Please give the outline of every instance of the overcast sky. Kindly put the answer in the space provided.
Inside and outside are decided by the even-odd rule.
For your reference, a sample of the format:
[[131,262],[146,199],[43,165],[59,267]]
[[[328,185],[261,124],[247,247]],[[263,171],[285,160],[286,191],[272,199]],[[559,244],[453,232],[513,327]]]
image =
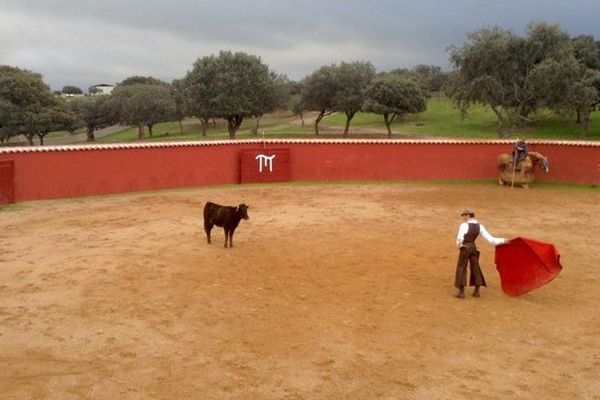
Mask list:
[[89,86],[101,83],[115,84],[132,75],[152,76],[169,82],[186,74],[198,58],[217,53],[221,50],[242,51],[259,56],[273,70],[297,81],[322,66],[343,61],[371,61],[379,72],[401,67],[410,68],[418,64],[433,64],[448,69],[448,46],[464,44],[467,34],[481,28],[496,25],[522,35],[530,21],[545,21],[558,24],[571,35],[588,34],[600,41],[600,0],[361,0],[217,0],[0,0],[0,63],[27,69],[40,73],[53,90],[59,90],[65,85],[75,85],[87,92]]

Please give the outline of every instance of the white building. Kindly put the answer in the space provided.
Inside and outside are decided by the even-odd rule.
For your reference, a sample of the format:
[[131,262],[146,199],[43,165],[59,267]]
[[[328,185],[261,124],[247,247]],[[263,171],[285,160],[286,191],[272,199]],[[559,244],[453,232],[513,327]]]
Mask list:
[[61,97],[66,98],[81,97],[86,96],[82,93],[75,93],[77,94],[69,93],[61,93]]
[[115,85],[105,84],[97,84],[99,85],[95,85],[90,88],[90,94],[93,95],[110,95],[115,87]]

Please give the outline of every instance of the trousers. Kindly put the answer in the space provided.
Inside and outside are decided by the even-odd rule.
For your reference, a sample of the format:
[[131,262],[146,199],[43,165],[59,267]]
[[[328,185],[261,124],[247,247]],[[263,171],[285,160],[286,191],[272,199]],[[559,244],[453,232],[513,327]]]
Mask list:
[[460,289],[466,286],[467,267],[470,266],[469,286],[487,286],[485,279],[479,264],[479,252],[474,243],[464,243],[460,249],[456,268],[455,281],[455,287]]

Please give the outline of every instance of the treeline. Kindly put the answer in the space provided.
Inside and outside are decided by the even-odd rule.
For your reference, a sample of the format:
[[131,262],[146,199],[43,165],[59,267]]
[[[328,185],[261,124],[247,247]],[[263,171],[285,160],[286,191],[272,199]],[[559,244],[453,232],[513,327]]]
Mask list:
[[[9,66],[0,66],[0,141],[7,141],[13,136],[23,134],[31,144],[37,135],[41,144],[49,132],[61,130],[74,131],[85,125],[89,142],[93,141],[95,130],[117,123],[138,126],[138,137],[152,136],[152,126],[157,123],[195,117],[202,122],[202,134],[206,135],[210,120],[220,118],[227,121],[229,136],[233,140],[244,119],[254,118],[253,133],[257,134],[262,116],[276,110],[289,109],[302,118],[305,111],[317,111],[314,127],[315,135],[319,135],[319,124],[324,117],[334,112],[343,113],[347,118],[343,135],[347,136],[352,119],[358,111],[380,114],[390,136],[392,123],[407,114],[425,111],[430,93],[444,91],[466,116],[470,106],[477,103],[491,107],[498,119],[498,135],[504,137],[508,129],[528,121],[533,113],[540,108],[550,109],[559,114],[574,115],[581,124],[582,135],[587,135],[591,112],[598,109],[600,102],[600,43],[590,36],[571,37],[556,25],[537,23],[529,26],[526,35],[522,37],[498,27],[482,29],[471,34],[463,46],[450,49],[451,72],[444,72],[440,67],[420,65],[410,70],[400,69],[378,73],[369,61],[344,62],[321,67],[299,82],[290,81],[286,76],[274,72],[255,55],[226,51],[198,59],[186,75],[169,83],[150,77],[132,76],[119,83],[110,96],[75,97],[65,100],[53,94],[37,73]],[[68,85],[63,91],[72,94],[81,93],[79,89]]]
[[467,113],[470,106],[477,103],[489,106],[497,117],[497,130],[500,137],[505,136],[508,128],[530,121],[530,116],[540,108],[549,109],[560,115],[574,115],[581,126],[581,132],[584,137],[588,134],[591,113],[599,108],[600,102],[600,43],[591,36],[578,36],[572,38],[557,25],[542,22],[529,25],[525,36],[520,37],[509,31],[497,27],[481,29],[469,35],[463,47],[450,49],[450,61],[454,68],[445,89],[448,96],[452,98],[463,113]]
[[[305,111],[318,111],[319,115],[315,124],[315,134],[319,135],[319,123],[323,117],[334,112],[344,112],[347,118],[345,137],[354,114],[361,110],[382,114],[391,136],[391,124],[396,118],[405,114],[424,111],[429,92],[440,90],[445,76],[440,67],[420,65],[411,70],[399,70],[377,74],[370,62],[354,62],[322,67],[300,82],[290,81],[286,76],[275,73],[256,56],[240,52],[223,51],[216,55],[200,58],[183,78],[167,83],[152,77],[135,76],[127,78],[117,85],[110,95],[100,95],[62,98],[51,93],[39,74],[9,66],[0,66],[0,97],[2,101],[2,116],[0,120],[0,140],[8,141],[11,136],[23,134],[32,146],[35,136],[43,144],[44,136],[53,131],[64,130],[73,132],[82,127],[86,128],[88,141],[94,141],[94,131],[110,125],[120,124],[138,127],[138,137],[152,136],[152,128],[156,123],[177,120],[181,121],[187,117],[197,117],[201,122],[202,134],[206,135],[210,121],[218,118],[227,121],[229,137],[234,138],[244,119],[254,118],[252,133],[257,134],[262,116],[270,112],[285,109],[291,110],[302,118]],[[62,93],[81,94],[77,87],[66,86]]]

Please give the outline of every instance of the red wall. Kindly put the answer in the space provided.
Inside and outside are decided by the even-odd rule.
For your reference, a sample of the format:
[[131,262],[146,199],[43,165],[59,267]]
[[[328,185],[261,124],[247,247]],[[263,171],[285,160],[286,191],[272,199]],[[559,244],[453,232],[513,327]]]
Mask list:
[[14,189],[14,160],[0,160],[0,204],[6,204],[15,202]]
[[[513,141],[414,141],[384,140],[270,140],[265,142],[250,140],[245,141],[190,142],[129,145],[96,145],[0,148],[0,160],[14,160],[14,201],[70,197],[168,188],[240,183],[245,168],[255,168],[255,163],[242,163],[242,154],[250,153],[259,147],[274,150],[289,149],[287,177],[292,180],[373,180],[402,179],[497,179],[496,161],[498,154],[512,150]],[[548,175],[538,171],[538,180],[600,185],[600,142],[569,142],[529,141],[529,149],[546,155],[551,163]],[[11,188],[2,183],[0,196]]]
[[238,153],[244,146],[240,144],[214,146],[129,146],[125,145],[105,146],[58,146],[43,148],[14,148],[0,150],[0,159],[14,159],[15,201],[69,197],[169,188],[239,182]]
[[[252,149],[243,149],[240,155],[240,161],[241,183],[260,182],[283,182],[291,180],[291,169],[289,153],[289,148],[274,148],[270,146],[268,147],[260,147]],[[267,156],[269,160],[259,158]]]

